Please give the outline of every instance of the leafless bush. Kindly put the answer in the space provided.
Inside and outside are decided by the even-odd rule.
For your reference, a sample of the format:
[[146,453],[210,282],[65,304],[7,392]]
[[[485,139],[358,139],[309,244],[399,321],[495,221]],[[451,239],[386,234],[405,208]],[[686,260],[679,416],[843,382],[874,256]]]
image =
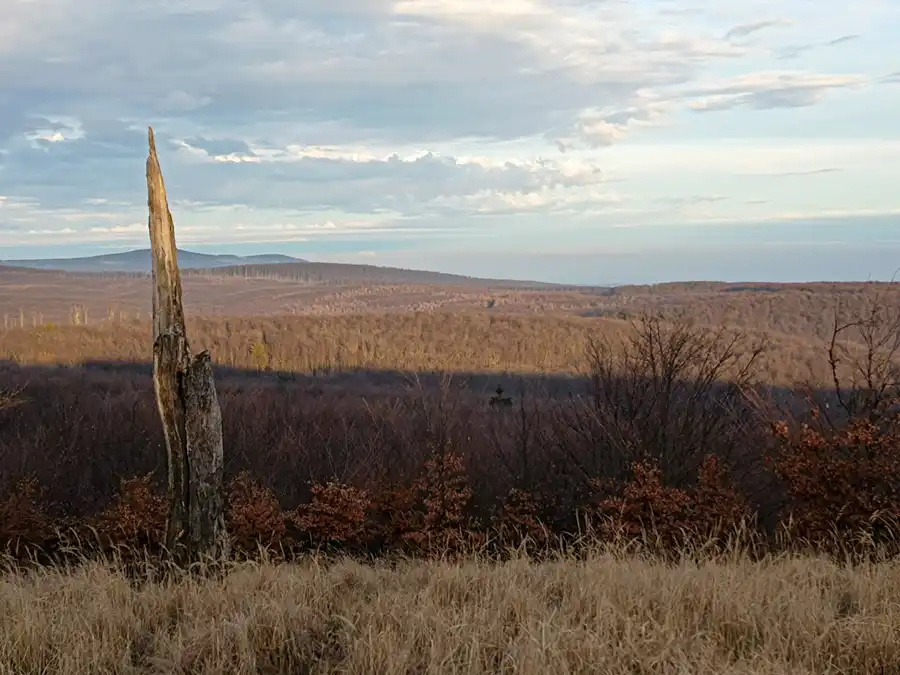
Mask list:
[[632,332],[619,347],[604,337],[591,340],[589,351],[591,392],[582,405],[566,406],[556,423],[569,427],[569,459],[589,478],[622,479],[634,463],[648,461],[659,467],[666,481],[680,487],[694,480],[704,458],[711,454],[732,462],[746,445],[743,426],[744,407],[743,390],[754,383],[755,368],[766,347],[765,341],[753,341],[745,334],[724,329],[714,330],[694,325],[686,319],[667,321],[659,315],[646,314],[632,324]]
[[837,403],[847,419],[865,417],[875,420],[896,406],[900,397],[900,306],[888,303],[881,293],[867,298],[865,305],[849,311],[836,307],[833,317],[833,328],[828,348],[828,357]]

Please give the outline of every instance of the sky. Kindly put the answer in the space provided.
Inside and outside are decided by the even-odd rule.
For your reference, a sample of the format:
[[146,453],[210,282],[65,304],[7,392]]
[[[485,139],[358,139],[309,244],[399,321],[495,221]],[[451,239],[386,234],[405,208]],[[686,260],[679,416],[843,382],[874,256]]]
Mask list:
[[900,6],[897,0],[746,0],[734,3],[706,0],[1,0],[0,5],[0,259],[89,255],[148,247],[145,169],[148,124],[154,128],[180,248],[211,253],[284,253],[312,259],[585,284],[646,283],[680,280],[775,281],[890,279],[900,265]]

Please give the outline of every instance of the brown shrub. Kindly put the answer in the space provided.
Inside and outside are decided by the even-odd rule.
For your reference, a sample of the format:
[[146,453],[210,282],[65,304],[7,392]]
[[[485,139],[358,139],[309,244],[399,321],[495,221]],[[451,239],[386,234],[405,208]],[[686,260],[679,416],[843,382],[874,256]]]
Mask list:
[[[649,462],[637,462],[632,465],[632,478],[625,486],[620,496],[607,497],[599,502],[597,513],[603,520],[600,527],[602,535],[612,538],[620,535],[629,538],[642,536],[645,530],[654,530],[665,547],[676,547],[682,544],[684,539],[684,529],[689,523],[692,499],[684,490],[662,485],[662,469]],[[596,485],[599,492],[605,487],[598,481]]]
[[370,503],[366,539],[376,548],[391,548],[398,547],[426,554],[445,552],[478,543],[484,536],[471,530],[478,525],[468,519],[467,508],[472,495],[462,457],[447,451],[433,453],[425,463],[423,473],[409,485],[390,485],[374,491]]
[[316,543],[333,544],[355,547],[365,543],[367,532],[367,517],[372,501],[367,491],[345,484],[330,481],[324,484],[315,484],[312,488],[313,497],[311,502],[300,506],[290,517],[295,525]]
[[462,457],[450,452],[436,454],[425,463],[425,475],[417,482],[425,508],[424,521],[424,530],[437,532],[461,527],[464,523],[466,507],[472,495],[472,491],[468,484]]
[[736,487],[731,480],[726,469],[717,457],[710,455],[705,458],[698,473],[698,481],[696,487],[690,491],[693,501],[693,517],[695,525],[705,537],[712,537],[734,529],[753,515],[745,497]]
[[[632,467],[632,479],[624,486],[619,496],[611,496],[601,500],[597,512],[602,518],[601,531],[607,538],[622,535],[629,538],[642,536],[645,530],[653,530],[657,538],[657,543],[667,550],[673,550],[690,543],[705,543],[721,541],[721,536],[734,530],[742,520],[750,516],[750,511],[744,498],[733,486],[719,460],[712,455],[703,460],[698,473],[698,481],[694,487],[681,489],[663,485],[661,468],[649,462],[637,462]],[[607,486],[598,481],[596,485],[599,490]]]
[[540,518],[541,507],[537,497],[529,492],[514,487],[508,494],[503,503],[499,513],[493,518],[492,527],[497,531],[501,544],[515,546],[528,539],[534,547],[544,546],[548,541],[549,530]]
[[791,536],[800,538],[817,545],[833,542],[836,532],[850,538],[866,536],[879,543],[895,538],[888,526],[900,516],[900,430],[895,419],[880,425],[867,419],[855,419],[842,429],[829,431],[815,430],[805,424],[792,431],[786,423],[775,425],[775,435],[782,443],[773,462],[774,471],[785,481],[791,500],[785,522]]
[[418,521],[419,527],[405,534],[404,539],[423,552],[433,553],[457,549],[466,544],[470,544],[474,533],[468,532],[466,508],[472,495],[462,458],[449,451],[434,453],[426,462],[424,474],[416,482],[415,489],[418,494],[421,509]]
[[274,491],[259,484],[247,471],[238,474],[229,484],[228,505],[226,511],[226,524],[235,552],[253,552],[261,546],[265,548],[276,547],[283,543],[286,531],[286,519]]
[[166,498],[155,491],[152,481],[152,473],[143,476],[121,481],[120,487],[114,502],[97,517],[92,524],[100,538],[101,545],[134,549],[158,546],[164,541],[168,510]]
[[421,510],[416,485],[391,485],[374,491],[371,498],[368,523],[366,529],[366,538],[375,549],[390,548],[402,544],[411,533],[418,531],[421,527]]
[[38,483],[36,478],[29,477],[19,481],[4,501],[0,502],[0,549],[11,552],[28,549],[46,544],[53,536],[53,520],[48,513],[48,506],[45,496],[45,490]]

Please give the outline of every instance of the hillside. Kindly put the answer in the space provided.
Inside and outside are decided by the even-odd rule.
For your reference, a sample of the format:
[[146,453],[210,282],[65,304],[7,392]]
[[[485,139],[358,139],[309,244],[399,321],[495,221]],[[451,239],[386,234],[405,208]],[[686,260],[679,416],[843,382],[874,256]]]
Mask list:
[[[185,276],[194,274],[291,281],[307,284],[341,286],[361,284],[396,285],[448,285],[508,289],[558,289],[571,288],[562,285],[530,281],[477,278],[440,272],[344,263],[318,263],[279,254],[269,254],[245,256],[204,254],[179,249],[179,265]],[[146,274],[150,272],[150,249],[142,249],[120,253],[75,258],[12,260],[0,261],[0,273],[23,269],[90,274]]]
[[360,283],[398,285],[448,285],[506,289],[562,289],[571,287],[537,281],[480,278],[439,272],[369,265],[299,261],[280,264],[253,263],[248,261],[237,266],[220,267],[215,269],[205,270],[214,275],[235,276],[249,278],[280,279],[304,283],[342,285],[351,285]]

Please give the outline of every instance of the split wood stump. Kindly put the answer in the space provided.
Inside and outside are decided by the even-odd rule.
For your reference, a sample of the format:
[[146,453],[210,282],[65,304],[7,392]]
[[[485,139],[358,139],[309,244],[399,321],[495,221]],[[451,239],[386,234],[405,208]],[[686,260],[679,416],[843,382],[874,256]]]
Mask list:
[[153,282],[153,371],[155,392],[163,426],[167,452],[169,509],[166,532],[166,548],[181,562],[224,558],[229,551],[224,519],[223,446],[221,415],[215,387],[210,355],[206,350],[193,357],[187,339],[173,219],[169,210],[164,182],[156,150],[154,132],[149,128],[149,154],[146,167]]

